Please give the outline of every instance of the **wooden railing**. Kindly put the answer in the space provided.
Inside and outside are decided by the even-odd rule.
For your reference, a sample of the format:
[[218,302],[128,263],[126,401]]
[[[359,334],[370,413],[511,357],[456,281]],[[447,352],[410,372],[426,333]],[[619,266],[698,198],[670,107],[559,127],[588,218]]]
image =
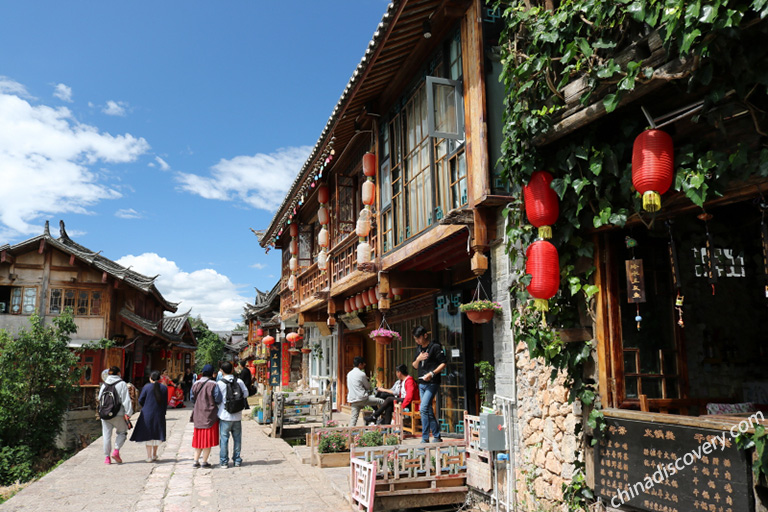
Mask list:
[[328,273],[319,270],[316,263],[302,273],[298,279],[298,287],[299,303],[302,304],[315,298],[315,294],[327,288],[328,286]]
[[298,293],[292,292],[286,288],[280,295],[280,307],[281,317],[289,316],[297,312],[298,304]]
[[317,465],[318,453],[318,448],[321,437],[328,434],[337,433],[344,436],[347,450],[353,445],[356,438],[367,432],[380,432],[385,439],[389,436],[397,436],[398,443],[402,443],[403,437],[401,425],[396,423],[388,425],[369,425],[350,427],[312,427],[308,439],[308,443],[311,453],[311,461],[312,465]]
[[350,464],[351,470],[350,481],[352,504],[353,507],[360,511],[364,509],[369,512],[373,511],[374,503],[377,468],[377,462],[368,463],[360,459],[353,459]]
[[340,242],[337,246],[333,248],[330,254],[330,268],[331,286],[356,270],[357,262],[357,243],[358,237],[353,233]]

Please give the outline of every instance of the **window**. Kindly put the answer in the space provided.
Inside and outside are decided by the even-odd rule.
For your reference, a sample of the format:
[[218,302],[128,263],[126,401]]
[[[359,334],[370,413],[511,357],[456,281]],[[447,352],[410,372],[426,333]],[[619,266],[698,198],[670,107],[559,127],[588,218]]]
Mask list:
[[345,176],[337,176],[337,187],[338,217],[336,220],[336,228],[334,231],[334,241],[332,246],[334,246],[349,234],[355,231],[356,220],[358,211],[356,199],[356,181],[353,177]]
[[467,173],[464,149],[464,122],[462,89],[461,85],[462,67],[460,36],[457,30],[434,57],[422,75],[430,75],[416,83],[401,101],[397,102],[387,122],[383,123],[381,135],[380,181],[382,247],[385,253],[429,228],[449,212],[467,205]]
[[299,251],[298,258],[300,267],[308,267],[312,264],[313,248],[313,233],[314,233],[312,225],[302,224],[299,227],[299,235],[298,239]]
[[35,287],[16,287],[4,286],[0,288],[0,314],[6,314],[8,313],[17,315],[21,314],[30,315],[34,313],[36,308],[37,290]]
[[53,315],[58,314],[68,308],[72,310],[75,316],[100,316],[103,311],[103,292],[99,291],[72,289],[52,288],[49,293],[49,305],[48,312]]

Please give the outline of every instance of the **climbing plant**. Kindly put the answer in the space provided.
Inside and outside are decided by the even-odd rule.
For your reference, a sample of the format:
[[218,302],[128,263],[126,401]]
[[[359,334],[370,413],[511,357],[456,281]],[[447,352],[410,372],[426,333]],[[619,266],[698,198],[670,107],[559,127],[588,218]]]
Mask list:
[[[501,14],[505,27],[501,37],[503,70],[501,78],[506,88],[504,131],[501,164],[515,199],[503,212],[508,219],[508,249],[517,273],[512,292],[519,304],[512,316],[516,339],[526,342],[532,357],[541,357],[552,369],[552,379],[563,373],[571,402],[577,399],[590,409],[587,424],[598,438],[605,426],[598,404],[596,384],[583,376],[593,348],[592,342],[563,343],[551,327],[568,326],[582,313],[592,313],[598,288],[593,282],[593,253],[590,230],[611,226],[622,227],[631,219],[651,224],[655,218],[644,211],[631,183],[631,154],[633,138],[648,126],[638,105],[624,112],[619,122],[610,115],[559,140],[556,145],[538,146],[566,108],[566,90],[577,89],[581,106],[598,104],[609,114],[632,99],[631,93],[643,84],[663,80],[680,95],[698,92],[704,104],[693,120],[721,130],[724,115],[717,107],[727,101],[741,105],[751,118],[758,143],[752,140],[726,146],[720,141],[694,137],[676,146],[676,174],[673,188],[698,206],[724,193],[729,183],[755,176],[768,177],[768,152],[762,127],[768,77],[768,20],[768,0],[724,0],[696,1],[666,0],[574,0],[568,1],[540,0],[489,1]],[[525,250],[536,237],[536,229],[525,221],[521,189],[535,170],[550,169],[556,177],[551,184],[560,199],[560,219],[554,227],[553,243],[559,248],[561,273],[561,292],[551,303],[543,326],[541,313],[527,306],[530,298],[525,289],[531,278],[524,271]],[[660,66],[645,65],[642,52],[633,51],[633,45],[654,35],[661,39],[666,56]],[[591,493],[585,486],[581,467],[565,493],[572,505],[584,506]],[[661,67],[678,59],[677,66]]]

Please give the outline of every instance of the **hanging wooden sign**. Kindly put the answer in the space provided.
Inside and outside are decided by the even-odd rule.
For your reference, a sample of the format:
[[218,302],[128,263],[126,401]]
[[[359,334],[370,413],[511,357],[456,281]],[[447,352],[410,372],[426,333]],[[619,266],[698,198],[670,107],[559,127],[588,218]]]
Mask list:
[[644,278],[643,261],[640,259],[631,259],[625,261],[627,280],[627,295],[628,303],[642,303],[646,302],[646,296]]

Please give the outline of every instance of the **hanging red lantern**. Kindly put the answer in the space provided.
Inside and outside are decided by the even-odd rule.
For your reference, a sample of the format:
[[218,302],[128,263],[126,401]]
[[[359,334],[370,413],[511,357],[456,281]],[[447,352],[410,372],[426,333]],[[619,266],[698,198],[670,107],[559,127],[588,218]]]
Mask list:
[[287,334],[286,339],[289,343],[294,344],[299,341],[300,337],[299,333],[294,332],[290,332],[292,333]]
[[632,159],[632,182],[634,187],[643,197],[643,208],[649,212],[657,212],[661,207],[661,196],[671,187],[674,177],[674,148],[671,136],[664,131],[652,129],[643,132],[634,140]]
[[367,290],[361,293],[361,297],[363,304],[366,308],[371,306],[371,304]]
[[263,335],[263,330],[262,328],[258,328],[256,331],[256,335],[259,337],[262,337]]
[[162,349],[159,351],[160,357],[161,359],[165,359],[165,351],[166,350]]
[[265,345],[268,347],[272,346],[275,342],[275,340],[273,336],[267,335],[269,336],[264,337],[262,341],[264,345]]
[[395,300],[400,300],[403,294],[403,289],[401,288],[393,288],[395,287],[391,288],[391,292]]
[[344,311],[347,315],[348,314],[352,311],[350,305],[350,301],[348,297],[344,302]]
[[318,189],[318,201],[320,204],[324,204],[329,202],[329,189],[327,185],[321,185]]
[[355,301],[356,310],[360,310],[363,309],[364,305],[361,295],[362,294],[357,294],[354,299]]
[[178,352],[177,355],[177,360],[181,360],[182,356],[181,352]]
[[294,239],[290,241],[289,248],[290,253],[294,255],[298,254],[298,244],[297,240]]
[[559,256],[556,248],[551,242],[539,240],[529,246],[526,252],[526,273],[532,276],[531,283],[527,286],[527,290],[534,299],[534,308],[544,311],[548,311],[548,300],[556,294],[559,288],[560,278]]
[[289,232],[291,237],[295,237],[298,236],[298,224],[294,223],[293,223],[289,225]]
[[375,200],[375,185],[373,181],[367,180],[363,183],[362,190],[362,201],[364,205],[373,205]]
[[363,172],[365,176],[370,177],[375,176],[376,172],[376,158],[375,154],[369,152],[363,155]]
[[374,288],[370,288],[367,292],[369,302],[371,306],[375,309],[377,309],[378,305],[378,299],[376,295],[376,292]]
[[548,239],[552,237],[552,230],[551,225],[555,223],[559,214],[559,202],[556,192],[551,188],[551,184],[553,177],[549,172],[543,171],[536,171],[532,175],[528,185],[524,186],[524,198],[526,214],[529,221],[532,225],[538,228],[539,237],[543,239]]
[[318,222],[322,225],[327,225],[329,222],[329,217],[328,210],[325,206],[321,206],[318,210]]

